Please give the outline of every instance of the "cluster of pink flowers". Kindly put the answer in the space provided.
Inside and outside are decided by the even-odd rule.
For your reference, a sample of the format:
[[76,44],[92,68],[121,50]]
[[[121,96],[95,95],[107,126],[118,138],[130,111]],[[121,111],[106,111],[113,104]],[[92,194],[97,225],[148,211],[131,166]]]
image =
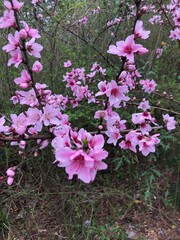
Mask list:
[[149,22],[154,25],[154,24],[159,25],[163,25],[165,22],[162,17],[164,12],[166,14],[165,18],[167,19],[168,18],[169,20],[167,21],[171,21],[170,19],[172,19],[173,24],[174,22],[174,26],[171,25],[170,36],[169,36],[171,40],[180,40],[180,17],[179,13],[180,5],[179,0],[170,0],[170,3],[166,5],[165,4],[161,5],[161,8],[156,8],[153,4],[150,8],[153,13],[157,13],[153,17],[149,19]]
[[[25,49],[30,56],[33,56],[37,58],[41,58],[41,56],[40,52],[41,52],[43,48],[41,44],[35,43],[35,39],[40,37],[38,30],[29,28],[28,24],[24,22],[23,23],[24,28],[19,31],[16,31],[14,35],[14,37],[12,34],[8,34],[8,38],[9,44],[5,45],[3,48],[3,50],[9,53],[11,57],[8,62],[8,66],[14,64],[15,67],[17,67],[24,61],[23,58],[22,53],[21,51]],[[21,42],[23,40],[28,40],[25,45],[24,47]],[[30,39],[30,40],[27,39],[31,38]]]
[[173,30],[170,31],[170,38],[173,40],[180,40],[180,12],[179,8],[180,10],[180,5],[179,1],[171,0],[171,2],[167,7],[170,11],[173,17],[174,26],[175,26]]
[[106,25],[109,27],[111,27],[120,23],[121,23],[122,19],[123,18],[115,18],[114,20],[108,21]]
[[74,175],[77,175],[79,179],[86,183],[88,183],[94,180],[98,170],[103,170],[107,168],[107,164],[101,161],[108,157],[108,152],[103,149],[104,143],[104,137],[100,134],[93,136],[84,129],[80,129],[78,132],[72,131],[69,132],[67,128],[67,132],[63,132],[59,130],[55,131],[56,136],[51,143],[55,150],[55,158],[56,158],[55,162],[57,162],[59,167],[64,167],[69,176],[69,179],[72,179]]
[[[106,135],[107,143],[112,144],[126,150],[129,149],[135,153],[139,151],[145,156],[155,151],[156,145],[160,142],[159,138],[160,134],[152,134],[153,126],[158,126],[155,119],[148,110],[151,108],[148,100],[144,99],[140,103],[138,107],[142,111],[137,113],[132,113],[132,121],[131,125],[135,128],[127,129],[127,120],[121,118],[118,112],[119,108],[127,107],[132,100],[128,94],[140,84],[143,92],[150,94],[156,89],[156,81],[148,79],[136,81],[142,77],[136,68],[135,61],[135,54],[140,55],[145,55],[148,51],[143,45],[134,42],[139,39],[148,39],[151,32],[144,29],[142,20],[137,20],[134,29],[134,33],[126,38],[125,41],[119,41],[114,45],[109,46],[108,53],[118,56],[122,60],[123,66],[116,80],[110,80],[104,79],[106,76],[106,69],[103,69],[96,61],[92,66],[89,73],[86,74],[84,68],[77,68],[67,72],[63,77],[66,86],[70,93],[66,95],[58,94],[53,94],[46,84],[35,83],[34,74],[38,74],[43,70],[43,66],[40,61],[43,46],[35,41],[41,37],[38,30],[30,27],[25,21],[21,22],[17,21],[17,15],[24,3],[17,0],[4,1],[4,4],[7,9],[4,14],[0,19],[0,28],[10,28],[14,29],[14,33],[8,33],[8,43],[2,49],[10,55],[8,66],[14,65],[16,68],[22,65],[21,75],[15,78],[14,82],[21,90],[16,90],[15,94],[11,99],[14,104],[24,105],[23,109],[27,109],[17,114],[10,114],[10,118],[8,122],[5,116],[0,115],[0,134],[5,138],[11,136],[11,146],[19,146],[19,155],[23,155],[23,149],[25,149],[27,140],[35,139],[37,147],[34,151],[34,156],[38,156],[38,151],[48,146],[50,142],[54,150],[55,157],[55,161],[59,167],[63,167],[71,180],[75,174],[82,182],[89,183],[95,179],[97,171],[106,169],[108,165],[102,161],[108,157],[108,153],[104,148],[105,141],[103,135]],[[99,123],[97,127],[97,133],[92,134],[83,129],[78,130],[73,129],[67,115],[63,111],[69,107],[77,107],[81,100],[97,105],[99,109],[95,112],[94,117]],[[163,116],[163,124],[170,131],[175,129],[176,122],[174,118],[167,114]],[[13,183],[15,171],[19,166],[13,166],[8,169],[6,173],[7,177],[7,182],[10,186]],[[172,0],[170,5],[168,6],[174,17],[175,26],[179,26],[177,15],[177,2]],[[119,23],[121,19],[117,18],[107,24],[109,27]],[[63,63],[65,68],[70,68],[73,63],[69,60]],[[87,24],[87,17],[84,17],[79,20],[80,25]],[[145,6],[140,9],[140,13],[144,14],[148,7]],[[98,14],[101,8],[93,9],[93,15]],[[31,2],[35,5],[43,0],[33,0]],[[42,132],[48,133],[47,137],[40,137]],[[96,91],[94,87],[96,82],[98,90]],[[31,63],[27,60],[32,57]],[[32,60],[37,57],[39,60]],[[94,83],[91,89],[91,83]]]
[[154,25],[154,24],[158,24],[162,25],[164,23],[161,17],[161,15],[154,15],[153,17],[149,19],[149,22]]
[[139,147],[139,151],[142,152],[143,155],[146,156],[150,153],[154,153],[155,151],[155,147],[160,141],[160,139],[158,138],[160,134],[155,134],[150,136],[147,134],[148,135],[143,135],[140,133],[135,131],[131,131],[125,136],[125,140],[122,141],[119,145],[121,148],[125,150],[129,149],[134,152],[136,153],[137,152],[136,147],[137,146]]
[[120,86],[115,82],[117,81],[111,80],[111,82],[107,83],[105,82],[107,81],[101,82],[98,85],[98,87],[100,91],[95,95],[97,96],[101,96],[105,94],[108,98],[110,106],[114,106],[115,108],[119,108],[122,101],[128,101],[129,99],[129,97],[125,95],[129,92],[128,89],[127,85],[124,85]]
[[7,178],[7,181],[8,185],[12,185],[14,180],[15,172],[15,171],[17,167],[15,166],[11,167],[6,171]]

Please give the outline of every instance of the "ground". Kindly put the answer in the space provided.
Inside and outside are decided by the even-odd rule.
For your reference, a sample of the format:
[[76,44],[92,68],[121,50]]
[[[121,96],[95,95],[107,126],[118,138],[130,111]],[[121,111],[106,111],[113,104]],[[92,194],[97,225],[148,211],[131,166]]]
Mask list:
[[[180,215],[178,209],[168,202],[163,202],[164,199],[157,195],[161,194],[162,186],[165,187],[166,183],[164,178],[159,178],[156,184],[157,189],[153,188],[153,193],[149,199],[145,199],[143,193],[145,190],[138,191],[137,187],[138,183],[134,184],[132,189],[129,188],[129,178],[123,179],[119,178],[115,173],[113,177],[111,172],[100,173],[95,182],[89,185],[83,184],[76,180],[71,181],[67,181],[66,176],[62,169],[56,169],[53,167],[39,176],[35,174],[28,177],[23,176],[18,183],[8,189],[2,183],[1,200],[1,209],[2,209],[0,222],[1,230],[1,240],[57,240],[61,239],[76,240],[111,240],[115,239],[122,240],[130,239],[141,240],[180,240]],[[176,178],[172,171],[169,169],[163,173],[166,178],[170,173],[173,182]],[[52,178],[52,169],[54,170],[54,177]],[[58,177],[57,173],[64,177]],[[47,175],[49,171],[51,174]]]

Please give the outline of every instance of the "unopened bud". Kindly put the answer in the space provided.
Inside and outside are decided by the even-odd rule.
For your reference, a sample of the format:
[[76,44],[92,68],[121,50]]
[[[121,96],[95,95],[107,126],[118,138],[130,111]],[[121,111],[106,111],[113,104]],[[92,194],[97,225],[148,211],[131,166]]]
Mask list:
[[102,124],[101,126],[100,124],[98,127],[99,130],[102,130],[103,128]]
[[25,40],[27,37],[27,31],[26,33],[25,29],[21,29],[19,33],[19,36],[20,38]]
[[140,10],[140,14],[143,15],[147,10],[148,8],[145,4]]
[[19,146],[20,148],[24,149],[26,145],[26,141],[22,141],[24,140],[20,141]]

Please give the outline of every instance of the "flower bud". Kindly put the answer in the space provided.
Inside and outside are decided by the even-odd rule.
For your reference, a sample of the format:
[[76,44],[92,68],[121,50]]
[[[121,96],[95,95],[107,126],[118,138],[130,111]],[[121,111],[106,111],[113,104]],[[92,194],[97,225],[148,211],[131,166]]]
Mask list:
[[103,128],[102,124],[101,126],[100,124],[98,127],[99,130],[102,130]]
[[33,64],[32,69],[32,71],[37,73],[41,72],[43,68],[42,64],[38,61],[37,61]]
[[147,10],[148,8],[145,4],[140,10],[140,14],[143,15]]
[[20,141],[19,146],[20,148],[24,149],[26,145],[26,141],[22,141],[24,140]]
[[26,31],[24,30],[26,29],[21,29],[19,32],[19,37],[24,40],[27,39],[28,36]]
[[6,172],[7,176],[10,177],[14,177],[15,173],[10,167]]
[[10,186],[13,184],[14,178],[12,177],[8,177],[7,180],[7,184]]

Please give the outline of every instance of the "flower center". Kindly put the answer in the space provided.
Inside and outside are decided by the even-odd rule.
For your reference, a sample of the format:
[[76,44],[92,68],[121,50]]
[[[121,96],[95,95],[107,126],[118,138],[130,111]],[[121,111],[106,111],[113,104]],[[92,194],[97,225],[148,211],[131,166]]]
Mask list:
[[116,96],[117,96],[118,92],[119,91],[115,88],[111,90],[111,95]]
[[131,54],[132,53],[132,49],[131,46],[127,46],[124,48],[124,52],[128,54]]
[[80,155],[76,157],[75,156],[74,161],[80,164],[82,164],[84,161],[84,157],[81,155]]

